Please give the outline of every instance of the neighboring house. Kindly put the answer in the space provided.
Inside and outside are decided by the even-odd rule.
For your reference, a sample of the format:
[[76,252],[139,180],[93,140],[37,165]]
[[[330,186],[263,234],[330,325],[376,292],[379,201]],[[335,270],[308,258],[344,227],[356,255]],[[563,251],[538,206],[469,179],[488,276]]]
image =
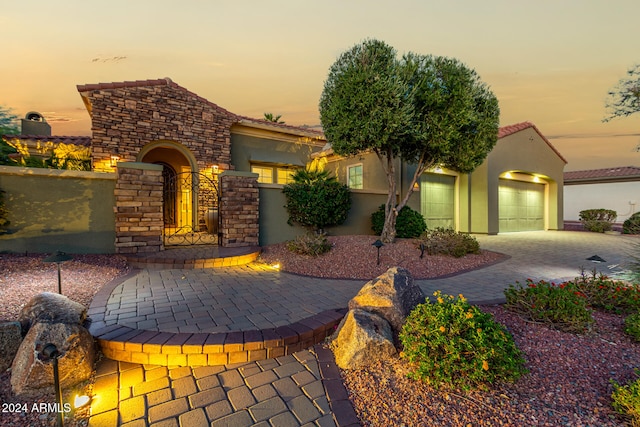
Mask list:
[[[555,230],[563,228],[563,171],[566,161],[562,156],[532,123],[524,122],[500,128],[497,143],[484,162],[471,174],[461,174],[438,167],[428,171],[422,175],[409,204],[424,215],[429,228],[441,227],[450,228],[465,232],[492,234],[503,232],[535,230]],[[373,153],[346,158],[335,155],[329,144],[322,152],[311,155],[314,161],[332,170],[342,182],[348,183],[354,194],[386,194],[387,185],[386,176],[377,158]],[[398,186],[404,191],[416,168],[397,162],[396,166]],[[371,212],[378,207],[370,202],[367,211]]]
[[565,221],[578,221],[580,211],[590,209],[610,209],[617,212],[617,222],[621,223],[640,209],[640,167],[632,166],[588,170],[564,172],[565,192],[564,217]]
[[[177,243],[219,243],[225,245],[270,244],[290,239],[304,231],[288,225],[282,188],[294,170],[312,163],[326,167],[352,189],[353,202],[349,217],[344,225],[329,229],[330,234],[348,234],[371,233],[370,216],[386,199],[387,181],[377,157],[372,153],[346,158],[335,156],[321,131],[236,115],[166,79],[81,85],[77,88],[91,117],[92,135],[90,142],[92,174],[100,180],[108,172],[116,192],[109,197],[109,204],[114,203],[116,251],[129,251],[129,247],[153,240],[153,246],[137,250],[151,251]],[[498,142],[483,164],[469,175],[436,168],[422,175],[409,204],[423,213],[430,228],[445,227],[467,232],[491,234],[525,230],[551,230],[563,228],[562,196],[564,159],[532,123],[527,122],[500,128]],[[397,161],[399,190],[404,192],[415,168]],[[149,194],[145,182],[152,182],[161,170],[162,198]],[[95,221],[93,216],[83,220],[87,231]],[[157,232],[162,234],[162,242],[155,242]],[[134,233],[141,242],[130,242]],[[146,220],[160,221],[150,226]],[[135,189],[128,180],[137,181]],[[100,193],[92,192],[92,200]],[[34,138],[21,136],[26,141]]]

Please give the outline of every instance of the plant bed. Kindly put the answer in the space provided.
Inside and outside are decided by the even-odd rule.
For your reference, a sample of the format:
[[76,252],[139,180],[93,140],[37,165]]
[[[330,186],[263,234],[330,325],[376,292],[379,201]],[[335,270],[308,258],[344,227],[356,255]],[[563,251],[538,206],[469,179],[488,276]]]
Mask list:
[[387,244],[380,248],[380,265],[377,264],[377,249],[372,245],[379,237],[371,235],[351,235],[347,236],[327,236],[332,249],[328,252],[315,257],[296,254],[287,250],[286,243],[281,243],[264,247],[260,258],[262,262],[270,264],[279,264],[282,271],[303,275],[326,278],[336,278],[369,280],[383,273],[389,268],[398,266],[403,267],[410,271],[414,279],[421,279],[441,277],[486,266],[507,259],[505,255],[489,251],[482,251],[478,254],[471,254],[458,258],[442,255],[429,255],[425,252],[423,258],[419,258],[421,253],[414,239],[398,239],[392,244]]

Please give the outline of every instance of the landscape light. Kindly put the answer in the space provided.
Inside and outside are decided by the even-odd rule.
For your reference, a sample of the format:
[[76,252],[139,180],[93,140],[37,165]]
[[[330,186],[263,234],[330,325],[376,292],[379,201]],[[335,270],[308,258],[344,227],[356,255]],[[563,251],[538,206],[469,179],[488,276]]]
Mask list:
[[382,241],[378,239],[371,245],[377,248],[377,265],[380,265],[380,248],[384,245]]
[[57,251],[56,253],[44,259],[43,258],[43,262],[48,263],[56,263],[57,267],[58,277],[58,293],[62,295],[61,286],[61,275],[60,264],[63,262],[68,261],[73,259],[73,257],[63,252]]
[[57,427],[64,427],[63,408],[64,408],[61,390],[59,373],[58,358],[61,356],[55,344],[51,343],[46,343],[41,352],[42,356],[44,356],[44,360],[53,360],[53,365],[54,387],[58,406],[57,410]]

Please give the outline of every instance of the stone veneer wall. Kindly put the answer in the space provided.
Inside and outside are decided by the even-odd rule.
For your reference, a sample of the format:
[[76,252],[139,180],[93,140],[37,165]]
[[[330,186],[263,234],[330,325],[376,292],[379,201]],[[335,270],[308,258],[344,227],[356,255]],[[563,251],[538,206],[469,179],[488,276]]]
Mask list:
[[227,247],[242,246],[257,246],[259,242],[259,192],[257,180],[258,175],[254,173],[244,172],[225,171],[219,175],[220,189],[220,197],[221,239],[221,246]]
[[238,117],[232,113],[174,83],[169,79],[141,81],[78,86],[78,90],[89,106],[92,120],[92,162],[94,171],[114,172],[110,162],[110,155],[117,154],[122,162],[135,162],[141,149],[150,142],[159,141],[174,141],[186,147],[193,153],[200,170],[215,164],[222,170],[234,170],[230,157],[231,137],[230,129],[232,124],[238,121]]
[[163,187],[162,166],[144,163],[119,163],[117,169],[117,179],[115,187],[115,210],[116,232],[115,249],[116,253],[123,254],[152,253],[163,250],[162,234],[163,230]]

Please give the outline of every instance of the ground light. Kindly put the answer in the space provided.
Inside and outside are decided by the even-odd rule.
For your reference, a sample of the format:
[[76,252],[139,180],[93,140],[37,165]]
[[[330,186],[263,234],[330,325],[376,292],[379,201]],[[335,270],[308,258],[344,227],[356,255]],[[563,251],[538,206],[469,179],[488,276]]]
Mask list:
[[371,245],[377,248],[377,265],[380,265],[380,248],[384,245],[382,241],[378,239]]
[[91,399],[89,396],[85,395],[80,395],[76,394],[74,400],[74,408],[77,409],[81,408],[85,406],[89,403]]
[[63,427],[64,425],[63,407],[64,409],[60,384],[58,361],[60,354],[55,344],[51,343],[46,343],[41,352],[41,353],[45,360],[52,360],[53,362],[54,390],[55,388],[56,400],[58,405],[57,412],[57,427]]
[[73,257],[61,251],[57,251],[56,253],[44,259],[43,258],[43,262],[48,263],[56,263],[57,267],[58,277],[58,293],[62,295],[61,284],[61,271],[60,266],[62,262],[65,262],[73,259]]

